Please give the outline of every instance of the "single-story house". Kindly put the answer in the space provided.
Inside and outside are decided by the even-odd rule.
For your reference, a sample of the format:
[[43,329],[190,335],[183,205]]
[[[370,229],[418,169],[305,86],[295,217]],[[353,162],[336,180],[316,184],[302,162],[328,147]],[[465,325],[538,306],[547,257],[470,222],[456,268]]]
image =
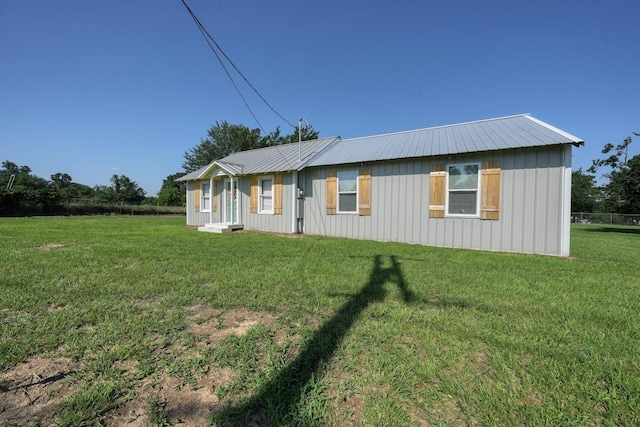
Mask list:
[[327,138],[234,153],[179,179],[187,182],[187,223],[204,231],[222,232],[239,228],[284,233],[296,233],[411,243],[435,246],[569,256],[571,183],[571,148],[585,143],[581,139],[526,114],[459,124],[351,139]]

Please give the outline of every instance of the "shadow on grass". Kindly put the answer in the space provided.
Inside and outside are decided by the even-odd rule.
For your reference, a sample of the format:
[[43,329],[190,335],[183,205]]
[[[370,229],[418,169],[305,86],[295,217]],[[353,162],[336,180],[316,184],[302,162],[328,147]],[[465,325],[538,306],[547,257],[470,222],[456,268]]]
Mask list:
[[296,424],[297,407],[311,384],[323,374],[325,365],[328,363],[350,329],[368,306],[373,303],[383,301],[388,294],[384,286],[387,281],[397,285],[405,303],[410,303],[415,297],[409,289],[396,256],[390,256],[391,267],[383,267],[382,255],[375,255],[373,261],[373,266],[367,283],[359,292],[355,294],[326,322],[314,333],[313,337],[292,362],[276,375],[274,379],[258,391],[256,395],[240,405],[226,408],[214,414],[214,418],[218,425],[250,425],[254,426],[269,425]]
[[606,227],[593,227],[585,228],[584,230],[591,232],[613,233],[636,234],[640,234],[640,227],[623,227],[610,226]]

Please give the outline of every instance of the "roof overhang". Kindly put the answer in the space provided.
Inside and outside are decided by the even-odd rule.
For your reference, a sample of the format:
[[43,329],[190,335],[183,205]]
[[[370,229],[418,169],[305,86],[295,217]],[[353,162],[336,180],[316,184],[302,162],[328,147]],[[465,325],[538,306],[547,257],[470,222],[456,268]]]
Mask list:
[[218,169],[225,175],[230,176],[235,176],[242,172],[243,166],[241,165],[228,162],[214,161],[204,169],[202,171],[195,179],[203,179],[210,176],[214,172]]

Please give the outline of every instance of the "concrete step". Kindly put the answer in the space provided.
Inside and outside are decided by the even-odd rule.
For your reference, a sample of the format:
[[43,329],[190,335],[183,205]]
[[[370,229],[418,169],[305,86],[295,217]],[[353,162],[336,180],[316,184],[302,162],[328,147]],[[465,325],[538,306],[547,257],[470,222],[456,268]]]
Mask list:
[[212,224],[210,223],[203,226],[197,228],[199,231],[215,233],[220,234],[229,233],[235,230],[239,230],[243,229],[243,224],[236,224],[216,223]]

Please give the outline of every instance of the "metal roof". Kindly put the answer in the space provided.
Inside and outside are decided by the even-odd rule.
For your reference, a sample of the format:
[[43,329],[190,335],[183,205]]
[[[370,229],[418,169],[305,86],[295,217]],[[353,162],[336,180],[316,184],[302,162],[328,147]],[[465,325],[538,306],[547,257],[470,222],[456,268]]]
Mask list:
[[576,145],[584,144],[583,140],[539,120],[527,114],[416,130],[342,140],[328,150],[311,161],[307,166],[319,166],[434,156],[529,147],[570,143]]
[[177,181],[186,181],[204,178],[216,168],[220,168],[230,175],[240,175],[298,170],[304,169],[310,161],[333,143],[339,140],[339,136],[326,138],[261,148],[233,153],[206,166],[177,179]]
[[550,145],[567,144],[582,145],[583,140],[526,114],[409,131],[341,140],[337,137],[333,137],[238,152],[232,154],[184,176],[176,181],[186,181],[204,178],[216,168],[221,168],[229,175],[240,175],[298,170],[312,166],[320,166],[446,155]]

